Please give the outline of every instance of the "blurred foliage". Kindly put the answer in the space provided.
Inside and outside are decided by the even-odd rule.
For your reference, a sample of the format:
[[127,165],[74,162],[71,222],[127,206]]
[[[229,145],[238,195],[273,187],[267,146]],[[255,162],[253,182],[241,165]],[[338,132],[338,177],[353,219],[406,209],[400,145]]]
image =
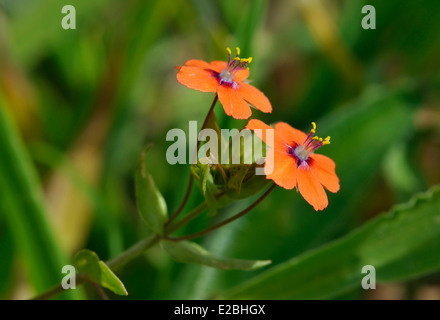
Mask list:
[[[335,160],[341,183],[341,192],[329,195],[329,208],[318,214],[295,192],[278,188],[253,211],[235,222],[197,241],[216,256],[272,260],[274,264],[255,271],[226,271],[203,266],[176,263],[157,245],[117,273],[129,293],[128,299],[193,299],[219,296],[236,286],[274,271],[288,261],[303,261],[315,253],[317,265],[328,260],[349,264],[347,256],[333,253],[334,247],[353,236],[352,230],[367,230],[380,244],[382,237],[372,220],[381,212],[392,211],[395,204],[408,202],[413,195],[440,183],[440,37],[440,2],[436,0],[409,1],[351,0],[278,1],[224,0],[213,1],[193,0],[100,0],[75,2],[77,30],[62,30],[61,25],[63,0],[0,0],[0,298],[27,298],[60,282],[61,266],[73,261],[74,254],[83,248],[94,250],[104,262],[150,234],[136,208],[135,171],[141,151],[150,141],[154,144],[146,158],[147,166],[171,213],[177,208],[184,194],[190,170],[189,165],[168,165],[165,156],[170,143],[164,139],[169,128],[180,128],[188,132],[188,120],[197,120],[200,128],[213,96],[187,89],[176,82],[174,66],[181,65],[188,59],[221,60],[226,57],[225,47],[241,46],[243,56],[252,56],[251,80],[271,101],[275,110],[269,115],[254,110],[253,115],[270,124],[281,120],[306,131],[315,120],[320,134],[332,136],[332,144],[319,151]],[[408,298],[414,298],[425,284],[440,286],[439,267],[433,262],[438,260],[437,238],[427,236],[438,231],[428,223],[407,239],[391,249],[408,253],[404,265],[428,260],[408,277],[401,276],[405,271],[390,261],[386,276],[377,275],[380,282],[393,282],[403,286]],[[250,204],[252,198],[229,205],[213,217],[203,215],[180,232],[188,235],[215,223]],[[361,9],[366,3],[376,8],[377,29],[363,31]],[[345,294],[334,291],[325,298],[369,298],[356,277],[357,284],[349,285]],[[227,118],[219,104],[215,112],[221,128],[243,128],[247,122]],[[204,198],[195,187],[186,209],[196,207]],[[427,207],[426,215],[438,213],[438,200]],[[82,292],[78,290],[63,298],[84,298]],[[93,288],[87,288],[87,298],[98,298]],[[361,254],[359,247],[351,246],[355,254]],[[422,245],[412,252],[411,243]],[[391,232],[402,234],[397,225]],[[322,272],[325,266],[308,271]],[[279,298],[295,297],[287,293]],[[110,298],[122,298],[109,292]]]

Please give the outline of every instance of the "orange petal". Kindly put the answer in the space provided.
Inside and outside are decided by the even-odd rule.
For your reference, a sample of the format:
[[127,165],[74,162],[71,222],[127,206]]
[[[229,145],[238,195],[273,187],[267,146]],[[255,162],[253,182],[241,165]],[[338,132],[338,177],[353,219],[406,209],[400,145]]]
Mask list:
[[177,80],[182,84],[192,89],[198,90],[204,92],[215,92],[218,86],[218,82],[216,78],[212,75],[212,71],[207,70],[199,67],[188,66],[184,66],[180,68],[177,74]]
[[232,87],[225,85],[220,85],[217,90],[218,96],[221,103],[227,115],[232,115],[233,118],[238,119],[246,119],[250,117],[252,113],[249,106]]
[[194,59],[192,59],[185,62],[184,66],[190,66],[203,68],[208,69],[212,69],[212,66],[208,63],[202,60]]
[[227,63],[224,61],[212,61],[209,65],[211,69],[215,70],[216,72],[220,73],[227,67]]
[[325,188],[331,192],[335,193],[335,192],[339,191],[340,187],[339,180],[335,172],[335,165],[334,161],[327,157],[323,155],[318,154],[314,154],[310,156],[313,161],[310,163],[310,167],[316,177],[319,181]]
[[247,69],[243,69],[236,71],[234,78],[234,81],[238,82],[242,82],[243,81],[249,77],[249,70]]
[[287,143],[291,145],[294,143],[298,144],[302,144],[306,139],[307,135],[301,131],[296,129],[292,127],[288,124],[283,122],[280,122],[275,125],[275,129],[278,135]]
[[266,96],[260,91],[254,87],[246,83],[239,83],[239,87],[240,88],[236,89],[243,99],[244,99],[251,104],[260,111],[268,113],[272,112],[272,107],[270,102]]
[[273,139],[267,139],[267,135],[268,135],[267,131],[269,130],[274,137],[275,135],[275,129],[261,121],[256,119],[251,119],[246,126],[246,129],[251,130],[256,130],[258,131],[254,131],[257,136],[272,148],[274,147],[272,140]]
[[300,165],[297,169],[297,183],[298,189],[301,194],[308,203],[311,204],[316,211],[321,210],[327,207],[328,203],[327,196],[321,184],[318,180],[313,174],[309,166],[307,165]]
[[272,149],[268,151],[266,157],[264,170],[268,179],[272,179],[276,184],[286,189],[292,189],[296,186],[296,182],[297,178],[296,175],[297,169],[296,164],[294,159],[286,153],[281,151],[277,149]]

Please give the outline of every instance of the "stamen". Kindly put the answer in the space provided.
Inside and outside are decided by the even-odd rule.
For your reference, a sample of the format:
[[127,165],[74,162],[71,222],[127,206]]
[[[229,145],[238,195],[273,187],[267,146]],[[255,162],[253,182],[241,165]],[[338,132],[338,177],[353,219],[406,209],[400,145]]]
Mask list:
[[240,59],[240,63],[247,63],[247,64],[251,63],[252,59],[252,57],[248,57],[250,58],[244,58]]
[[227,67],[219,74],[220,78],[220,84],[225,83],[229,84],[234,85],[234,77],[236,72],[240,70],[248,69],[247,66],[252,61],[252,57],[246,58],[240,58],[239,56],[241,52],[240,48],[236,46],[236,53],[235,57],[230,56],[232,53],[230,48],[228,46],[226,49],[228,56]]
[[307,162],[311,154],[322,146],[330,144],[330,136],[328,136],[324,139],[318,136],[314,136],[317,127],[315,122],[312,122],[312,128],[303,143],[294,147],[289,146],[292,150],[289,149],[289,153],[298,161],[299,165],[304,162]]

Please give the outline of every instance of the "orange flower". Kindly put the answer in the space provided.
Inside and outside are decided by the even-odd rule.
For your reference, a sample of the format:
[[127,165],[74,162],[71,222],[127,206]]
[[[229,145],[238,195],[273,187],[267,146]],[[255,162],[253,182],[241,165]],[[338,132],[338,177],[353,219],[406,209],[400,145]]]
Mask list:
[[[307,202],[311,204],[316,211],[325,209],[328,204],[328,199],[323,187],[334,193],[338,191],[340,187],[338,178],[335,172],[335,164],[329,157],[313,153],[319,148],[330,143],[330,136],[325,139],[314,136],[316,129],[315,123],[312,123],[313,127],[308,135],[292,127],[286,123],[280,122],[275,125],[275,129],[258,120],[251,119],[246,127],[248,130],[254,130],[256,135],[260,137],[263,141],[271,147],[266,156],[264,171],[268,179],[272,179],[276,184],[286,189],[292,189],[296,187]],[[268,130],[272,131],[274,139],[269,139]]]
[[210,63],[200,60],[190,60],[185,63],[184,66],[178,67],[177,80],[182,84],[190,88],[204,92],[216,92],[226,114],[237,119],[248,119],[252,113],[249,104],[263,112],[272,112],[272,107],[270,101],[261,91],[250,85],[245,81],[249,75],[248,65],[252,60],[252,58],[244,59],[239,58],[240,51],[238,47],[236,57],[231,58],[231,50],[227,47],[228,55],[228,61],[213,61]]

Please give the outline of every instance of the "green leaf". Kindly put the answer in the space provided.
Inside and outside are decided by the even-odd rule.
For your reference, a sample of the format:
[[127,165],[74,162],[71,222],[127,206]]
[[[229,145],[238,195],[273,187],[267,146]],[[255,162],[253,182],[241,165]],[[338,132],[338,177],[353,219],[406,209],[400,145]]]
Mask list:
[[249,260],[235,259],[219,258],[214,256],[196,243],[187,241],[178,241],[180,242],[166,240],[162,240],[161,245],[172,258],[178,262],[199,264],[221,269],[231,270],[235,269],[240,270],[251,270],[263,267],[271,263],[271,260]]
[[0,223],[0,274],[2,275],[2,279],[0,281],[0,300],[6,299],[5,295],[10,287],[13,281],[14,259],[14,247],[12,239],[12,230],[9,228],[1,228],[3,227]]
[[[4,109],[0,104],[0,216],[10,230],[15,250],[23,262],[31,284],[39,293],[61,282],[62,277],[61,270],[63,266],[68,264],[68,259],[60,249],[47,220],[48,215],[45,211],[42,192],[37,175],[17,131],[5,114]],[[64,298],[76,299],[81,297],[81,292],[77,290],[70,290],[62,294]]]
[[386,180],[392,188],[398,199],[402,201],[408,199],[411,195],[424,189],[422,181],[417,176],[409,161],[407,154],[407,146],[403,143],[399,143],[392,147],[388,152],[384,160],[383,167],[383,173]]
[[238,165],[231,165],[228,169],[228,173],[230,178],[228,180],[228,188],[234,190],[236,190],[238,194],[240,194],[243,182],[244,179],[248,172],[251,167],[250,165],[240,164]]
[[270,182],[271,184],[271,180],[267,179],[265,175],[256,175],[256,168],[259,166],[255,164],[249,165],[242,164],[238,165],[232,165],[226,169],[229,178],[228,183],[228,191],[225,196],[231,202],[241,199],[245,199],[254,195],[265,189]]
[[161,193],[156,187],[153,179],[147,170],[145,160],[147,151],[151,148],[151,144],[144,149],[141,155],[135,178],[137,207],[142,219],[150,229],[163,236],[164,229],[164,225],[167,220],[167,205]]
[[98,256],[95,252],[86,249],[79,251],[75,257],[75,264],[79,272],[83,274],[91,281],[95,282],[103,287],[104,287],[119,295],[128,295],[123,283],[112,271],[104,262],[100,260]]
[[341,239],[281,264],[236,287],[221,295],[221,299],[315,299],[330,298],[354,288],[361,288],[361,279],[366,275],[361,272],[363,266],[368,265],[375,266],[377,282],[382,283],[408,280],[417,277],[428,274],[440,269],[440,257],[438,253],[440,249],[440,187],[436,187],[430,191],[419,195],[406,204],[397,206],[388,213],[379,216]]
[[224,206],[221,200],[216,197],[221,191],[222,185],[217,186],[214,178],[213,173],[218,174],[218,172],[214,172],[214,167],[209,164],[198,163],[191,166],[191,173],[194,177],[201,191],[203,196],[208,204],[209,208],[213,211]]

